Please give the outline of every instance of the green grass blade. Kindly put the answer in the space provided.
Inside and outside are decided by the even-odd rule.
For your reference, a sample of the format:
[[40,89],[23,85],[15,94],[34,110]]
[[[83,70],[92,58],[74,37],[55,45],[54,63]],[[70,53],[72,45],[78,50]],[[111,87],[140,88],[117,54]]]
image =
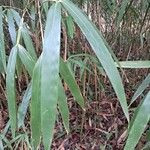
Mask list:
[[0,149],[3,150],[4,150],[3,142],[2,141],[1,136],[0,139]]
[[[86,63],[86,59],[85,57],[84,61],[80,59],[75,60],[77,59],[71,59],[68,61],[67,59],[67,63],[71,65],[69,66],[74,65],[79,66],[82,71],[83,69],[82,73],[83,72],[85,71],[83,70],[87,70],[89,73],[94,74],[91,70],[87,65]],[[73,74],[75,74],[75,70],[74,72],[72,68],[71,70]],[[81,75],[81,74],[80,73],[80,75]]]
[[32,40],[29,34],[29,31],[26,30],[28,29],[24,30],[26,29],[22,30],[21,34],[22,32],[22,35],[26,48],[31,56],[34,60],[37,60],[36,52],[34,47],[33,44]]
[[53,4],[48,12],[45,30],[44,41],[43,47],[42,64],[41,85],[41,124],[43,139],[45,150],[49,150],[52,140],[53,136],[53,132],[55,124],[56,118],[58,94],[59,71],[59,67],[60,49],[60,44],[61,24],[61,6],[59,2],[54,4]]
[[18,46],[18,53],[21,60],[27,70],[30,75],[31,76],[32,76],[34,65],[35,67],[35,62],[33,58],[32,60],[32,58],[28,51],[26,51],[26,50],[23,46],[19,45]]
[[17,55],[16,68],[16,74],[18,77],[22,75],[23,67],[22,63],[19,56]]
[[124,113],[128,121],[129,121],[129,116],[127,104],[124,89],[122,83],[121,78],[115,64],[109,51],[104,43],[103,39],[101,38],[102,36],[91,22],[87,17],[86,15],[82,13],[82,11],[71,2],[67,0],[63,0],[62,3],[66,9],[71,15],[79,26],[83,33],[86,37],[101,63],[109,78],[115,91],[118,98],[122,107]]
[[142,93],[150,84],[150,74],[149,74],[140,85],[133,96],[129,106],[139,97]]
[[33,71],[32,82],[32,90],[31,107],[31,123],[32,139],[33,147],[36,149],[40,143],[41,133],[41,64],[42,66],[41,61],[41,57],[40,57],[35,66]]
[[134,119],[134,121],[130,129],[129,134],[124,150],[134,150],[141,136],[145,129],[148,122],[149,122],[150,116],[150,91],[145,98],[143,102],[139,108],[137,108],[138,110],[136,115]]
[[29,104],[29,100],[31,99],[31,93],[32,91],[31,84],[29,84],[25,92],[23,97],[22,102],[19,107],[18,110],[18,127],[19,129],[22,125],[23,127],[25,116],[26,115]]
[[1,60],[1,55],[0,58],[0,73],[3,73],[4,71],[3,64]]
[[13,17],[18,27],[19,27],[22,19],[21,18],[19,14],[16,10],[12,9],[9,10]]
[[116,19],[117,27],[118,27],[123,18],[124,15],[129,2],[129,0],[123,0],[119,9],[118,10]]
[[0,136],[3,141],[4,144],[5,142],[4,150],[7,148],[7,149],[12,150],[13,150],[13,146],[12,148],[11,143],[5,136],[0,135]]
[[3,24],[3,13],[1,5],[0,7],[0,56],[2,64],[3,67],[5,72],[6,72],[6,55],[5,51],[4,38]]
[[[123,68],[150,68],[150,61],[119,61],[120,66]],[[116,62],[116,66],[119,67],[119,66]]]
[[59,93],[58,102],[58,104],[59,110],[62,117],[63,123],[66,130],[68,134],[69,132],[69,110],[67,102],[67,98],[62,84],[60,80],[58,88]]
[[48,10],[49,10],[49,5],[48,1],[44,0],[42,2],[42,8],[44,13],[47,14]]
[[16,99],[15,88],[16,90],[15,85],[15,70],[17,55],[18,48],[17,47],[13,47],[10,54],[8,61],[7,67],[6,78],[6,85],[7,97],[8,105],[9,115],[11,126],[12,134],[14,138],[15,135],[16,127],[17,123],[16,110]]
[[16,34],[17,36],[16,32],[14,20],[13,15],[10,9],[9,11],[8,9],[7,14],[8,28],[9,32],[13,45],[17,44],[16,43]]
[[79,105],[84,109],[85,109],[84,100],[84,99],[77,84],[73,75],[68,66],[66,62],[63,61],[63,59],[60,59],[60,73],[62,78],[64,79],[68,86],[72,94]]
[[36,6],[35,8],[33,4],[30,9],[30,15],[32,19],[30,19],[31,27],[32,31],[35,31],[36,27],[35,28],[36,24],[36,20],[35,22],[36,18]]
[[66,18],[67,32],[70,38],[73,39],[74,33],[74,23],[72,18],[69,14]]

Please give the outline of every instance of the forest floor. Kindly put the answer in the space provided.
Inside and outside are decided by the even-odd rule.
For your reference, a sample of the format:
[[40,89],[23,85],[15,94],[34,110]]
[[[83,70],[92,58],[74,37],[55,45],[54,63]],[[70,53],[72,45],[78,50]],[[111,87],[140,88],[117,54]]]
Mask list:
[[[102,77],[103,83],[105,87],[103,91],[97,91],[98,95],[97,99],[93,98],[92,100],[86,99],[86,110],[84,113],[78,105],[74,103],[72,96],[68,94],[68,102],[70,110],[70,133],[67,135],[59,118],[55,130],[55,134],[53,142],[53,149],[56,150],[123,150],[124,145],[125,143],[127,130],[128,126],[127,125],[127,121],[124,115],[118,100],[107,77]],[[126,96],[129,103],[135,91],[142,81],[150,71],[149,69],[124,69],[124,75],[122,76],[123,80],[123,84],[125,88]],[[130,116],[132,116],[134,109],[138,106],[140,102],[142,97],[139,97],[132,105],[130,108]],[[141,150],[146,141],[144,133],[142,137],[135,150]],[[137,58],[139,54],[141,56],[145,53],[141,51],[137,54],[134,50],[129,56]],[[117,58],[122,60],[128,54],[122,53],[121,55],[117,56]],[[94,90],[94,82],[93,85]]]
[[[63,126],[61,121],[57,121],[53,143],[53,149],[56,150],[112,150],[122,150],[125,143],[126,138],[127,126],[127,121],[122,111],[120,104],[115,95],[112,94],[112,89],[107,80],[106,81],[105,85],[108,85],[104,92],[100,92],[102,96],[96,102],[95,100],[88,102],[85,114],[80,108],[80,107],[73,102],[73,97],[68,98],[70,110],[70,126],[71,130],[68,136],[64,130]],[[125,84],[126,95],[128,100],[133,96],[134,90],[131,85],[138,84],[143,78],[143,74],[147,74],[148,69],[139,69],[134,71],[129,75],[127,76],[130,82]],[[145,136],[143,136],[140,141],[136,149],[141,150],[141,148],[145,143]],[[136,108],[139,103],[140,98],[132,105],[132,109]],[[129,113],[132,114],[132,111]]]

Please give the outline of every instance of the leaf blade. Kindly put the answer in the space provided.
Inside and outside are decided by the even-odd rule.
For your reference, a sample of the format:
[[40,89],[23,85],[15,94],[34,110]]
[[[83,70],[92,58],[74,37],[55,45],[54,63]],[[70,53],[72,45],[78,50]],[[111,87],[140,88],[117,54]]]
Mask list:
[[12,133],[14,138],[15,134],[17,122],[16,111],[16,101],[15,86],[15,70],[17,55],[18,48],[16,46],[12,48],[8,61],[7,67],[6,78],[6,89],[7,95],[8,107],[10,120]]
[[25,116],[27,112],[27,109],[29,105],[29,100],[31,99],[31,95],[32,91],[31,83],[30,83],[27,88],[25,92],[23,97],[22,102],[20,105],[18,109],[18,115],[17,113],[18,119],[18,128],[20,128],[24,123]]
[[42,66],[41,61],[41,57],[40,57],[35,65],[33,72],[32,79],[32,90],[31,107],[31,123],[32,139],[32,143],[34,148],[36,149],[38,146],[40,142],[41,134],[41,64]]
[[59,110],[62,117],[63,123],[65,128],[68,134],[69,132],[69,110],[67,102],[67,98],[62,84],[60,80],[59,83],[59,88],[58,86],[59,91],[58,104]]
[[140,85],[137,89],[133,96],[129,106],[139,97],[137,96],[140,96],[143,91],[148,87],[149,84],[150,86],[150,74],[148,75],[147,76]]
[[110,53],[105,44],[104,43],[102,36],[94,26],[87,18],[78,7],[77,7],[71,2],[67,0],[63,0],[62,3],[63,5],[66,9],[71,15],[82,31],[83,33],[86,37],[101,63],[109,78],[115,91],[118,98],[122,107],[124,113],[128,121],[129,121],[129,116],[127,104],[126,100],[125,93],[122,83],[121,78]]
[[[119,61],[120,66],[123,68],[150,68],[150,61]],[[117,63],[116,62],[116,66],[119,67]]]
[[61,57],[60,62],[60,73],[63,79],[64,79],[68,86],[72,94],[75,98],[75,99],[80,106],[84,109],[85,109],[84,100],[84,99],[76,82],[73,75],[72,74],[68,67],[66,61],[65,63]]
[[19,45],[18,46],[18,53],[21,60],[23,64],[27,70],[30,75],[31,77],[32,75],[35,64],[35,61],[34,60],[31,56],[27,50],[26,52],[26,50],[23,46]]
[[147,124],[150,119],[150,92],[149,92],[145,98],[143,102],[139,108],[138,109],[137,107],[138,111],[134,119],[134,121],[130,129],[129,134],[124,150],[134,150],[136,145],[138,142],[141,136],[145,129]]
[[3,24],[3,13],[1,5],[0,7],[0,55],[1,61],[3,65],[4,71],[6,71],[6,55],[5,51],[4,38]]
[[7,14],[8,24],[8,28],[11,39],[11,40],[13,44],[14,46],[16,42],[16,36],[17,36],[15,27],[13,15],[10,9],[9,11],[8,9]]
[[56,111],[58,96],[58,91],[59,71],[59,66],[60,48],[60,44],[61,24],[61,6],[59,2],[57,3],[53,4],[49,10],[47,17],[46,25],[45,30],[44,40],[42,57],[41,84],[41,126],[44,146],[46,150],[49,150],[52,141],[53,135],[53,130],[55,125],[56,115]]

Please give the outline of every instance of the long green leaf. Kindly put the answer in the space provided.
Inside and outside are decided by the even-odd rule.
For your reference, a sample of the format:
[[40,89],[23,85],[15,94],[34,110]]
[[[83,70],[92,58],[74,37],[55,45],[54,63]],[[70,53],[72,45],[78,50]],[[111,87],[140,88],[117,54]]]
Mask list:
[[17,36],[16,32],[14,20],[13,15],[10,9],[9,11],[8,9],[7,14],[8,28],[9,32],[13,45],[15,45],[16,41],[16,34]]
[[31,76],[32,76],[34,65],[35,67],[35,60],[33,59],[32,58],[28,51],[26,51],[26,50],[23,46],[19,45],[18,46],[18,50],[19,48],[18,53],[20,58],[25,67],[30,75]]
[[[150,68],[150,61],[119,61],[120,66],[123,68]],[[119,67],[117,63],[116,62],[116,66]]]
[[140,96],[143,91],[150,85],[150,74],[149,74],[140,85],[133,96],[129,106],[139,97],[137,96]]
[[22,20],[18,12],[14,9],[9,9],[9,10],[13,17],[18,27],[19,27]]
[[30,83],[27,88],[25,92],[23,97],[22,102],[19,107],[18,110],[18,128],[20,128],[24,123],[25,116],[27,112],[27,109],[29,105],[29,101],[31,98],[31,91],[32,93],[31,83]]
[[119,9],[118,10],[116,19],[117,27],[118,27],[123,18],[123,17],[125,13],[125,11],[128,5],[129,1],[130,0],[123,0]]
[[6,72],[6,56],[5,52],[4,39],[3,23],[3,13],[1,5],[0,8],[0,56],[3,67]]
[[1,55],[0,57],[0,73],[4,72],[3,64],[1,60]]
[[58,92],[59,71],[59,66],[60,48],[60,44],[61,24],[61,6],[59,2],[57,3],[56,1],[56,3],[52,5],[48,13],[47,18],[45,30],[44,41],[43,47],[42,64],[41,85],[41,126],[43,138],[43,142],[44,144],[45,150],[49,150],[52,140],[53,136],[53,132],[55,124],[57,108]]
[[67,102],[67,98],[62,84],[60,80],[59,82],[59,86],[58,91],[59,89],[58,105],[60,113],[61,114],[65,129],[66,129],[67,133],[69,133],[69,110]]
[[26,48],[31,56],[34,60],[37,60],[36,52],[34,47],[33,44],[32,40],[29,34],[29,31],[26,29],[22,29],[22,33],[21,31],[22,35]]
[[33,147],[36,149],[40,143],[41,133],[41,68],[42,64],[41,61],[41,57],[40,57],[37,62],[35,66],[33,71],[32,82],[32,90],[31,107],[31,123],[32,139]]
[[149,123],[150,117],[150,91],[145,98],[143,102],[139,108],[136,109],[138,109],[135,119],[134,117],[134,121],[129,132],[129,136],[126,143],[124,150],[134,150],[136,145],[138,142],[147,125],[148,121]]
[[23,67],[22,63],[20,59],[19,55],[17,55],[16,68],[16,74],[18,77],[22,75]]
[[76,82],[74,77],[72,73],[68,67],[67,63],[62,60],[64,59],[60,59],[60,72],[61,76],[65,81],[67,84],[72,94],[75,98],[75,99],[80,106],[84,109],[85,109],[84,100],[84,99]]
[[15,88],[16,90],[15,85],[15,70],[17,55],[18,48],[16,46],[12,48],[8,61],[7,69],[6,78],[6,87],[7,95],[8,105],[9,115],[11,126],[11,128],[12,132],[14,138],[15,135],[16,127],[17,123],[16,110],[16,99]]
[[83,33],[86,37],[101,63],[107,74],[109,78],[116,93],[117,97],[118,97],[124,113],[128,121],[129,121],[129,117],[127,104],[124,90],[120,76],[118,71],[115,65],[114,61],[105,44],[104,43],[103,39],[101,38],[102,36],[91,22],[87,17],[85,14],[83,14],[81,10],[70,1],[68,0],[62,0],[62,3],[74,19],[75,21],[79,26]]
[[74,33],[74,23],[72,18],[69,14],[66,18],[67,32],[70,38],[73,39]]
[[4,150],[4,148],[3,143],[1,137],[0,140],[0,149],[3,150]]

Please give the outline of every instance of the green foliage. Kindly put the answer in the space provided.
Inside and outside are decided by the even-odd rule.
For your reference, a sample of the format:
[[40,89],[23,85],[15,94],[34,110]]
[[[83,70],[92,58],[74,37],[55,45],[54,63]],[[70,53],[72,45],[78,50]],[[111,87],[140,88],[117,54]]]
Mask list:
[[17,110],[16,107],[16,103],[15,86],[15,70],[17,55],[18,47],[16,46],[12,48],[11,51],[8,61],[6,75],[7,73],[6,78],[6,82],[7,98],[8,104],[9,116],[11,124],[11,128],[13,137],[15,137],[15,133],[17,126],[17,119],[16,114]]
[[0,51],[1,49],[0,54],[0,56],[1,60],[0,58],[1,63],[0,64],[2,64],[2,66],[0,68],[1,68],[0,71],[1,73],[2,69],[3,68],[6,72],[6,56],[5,52],[4,39],[3,24],[3,13],[1,5],[0,7]]
[[144,99],[142,103],[137,110],[133,118],[133,122],[130,127],[129,133],[129,137],[128,138],[124,149],[126,150],[131,149],[129,150],[134,150],[140,138],[146,127],[146,126],[150,119],[150,111],[149,106],[150,108],[150,91]]
[[41,76],[41,130],[43,137],[43,141],[45,148],[45,150],[49,150],[50,149],[50,145],[52,141],[53,134],[53,130],[55,125],[56,115],[56,110],[58,97],[58,93],[59,73],[59,67],[60,47],[60,43],[61,23],[61,7],[60,3],[54,3],[56,4],[52,5],[48,13],[47,18],[45,30],[45,32],[43,44],[42,61]]
[[74,23],[72,18],[69,14],[66,18],[67,32],[69,36],[69,37],[73,39],[74,33]]
[[[114,61],[111,56],[103,40],[102,36],[95,28],[92,24],[82,12],[72,3],[66,0],[64,0],[63,3],[64,6],[69,12],[73,17],[75,21],[79,26],[83,33],[86,37],[89,42],[95,53],[102,65],[111,82],[116,93],[120,101],[122,108],[127,119],[129,122],[129,116],[128,112],[126,99],[124,89],[121,80],[120,76],[116,68]],[[79,16],[81,17],[78,17]]]
[[36,148],[37,148],[40,142],[41,132],[41,65],[42,67],[41,61],[41,57],[40,57],[35,66],[33,72],[32,86],[32,90],[31,107],[31,123],[32,139],[33,147]]
[[61,58],[60,61],[60,72],[61,76],[65,81],[69,87],[71,92],[72,92],[72,94],[75,98],[75,99],[80,106],[84,109],[85,109],[84,106],[85,108],[84,103],[84,99],[76,82],[73,75],[69,69],[69,67],[68,67],[66,62],[64,62]]
[[67,102],[67,98],[62,84],[60,79],[58,86],[58,90],[59,94],[58,97],[58,105],[60,113],[61,114],[65,129],[66,129],[66,130],[68,134],[70,130],[69,127],[69,110]]
[[[40,147],[41,142],[42,142],[46,150],[50,149],[53,137],[55,124],[58,113],[60,113],[66,131],[68,134],[70,130],[69,119],[69,109],[67,101],[67,96],[65,92],[64,85],[66,84],[68,87],[75,100],[83,110],[85,113],[86,109],[86,102],[75,77],[76,69],[79,65],[80,79],[82,79],[86,70],[90,74],[94,74],[94,69],[89,67],[87,62],[90,61],[103,76],[107,75],[117,96],[125,116],[128,122],[128,137],[124,150],[135,149],[135,148],[150,119],[150,105],[149,101],[150,97],[149,91],[143,99],[141,104],[137,107],[130,122],[129,112],[131,105],[143,92],[150,85],[150,75],[147,76],[144,81],[140,84],[130,102],[129,107],[127,104],[126,96],[122,79],[119,72],[119,68],[123,71],[124,68],[130,68],[134,69],[141,68],[150,68],[150,60],[130,61],[119,61],[116,57],[113,51],[105,39],[103,35],[81,9],[84,4],[93,3],[93,1],[78,1],[79,7],[69,0],[60,0],[62,1],[45,2],[37,3],[38,8],[35,8],[32,2],[26,5],[27,1],[16,6],[24,9],[23,11],[12,7],[0,6],[0,72],[6,81],[6,92],[8,105],[9,121],[4,130],[0,135],[0,149],[8,148],[13,149],[12,144],[15,143],[16,147],[23,141],[27,142],[28,148],[36,149]],[[119,6],[114,0],[110,1],[104,1],[100,1],[103,5],[102,9],[105,11],[103,15],[107,23],[108,15],[110,20],[117,23],[117,28],[114,29],[116,35],[115,42],[121,36],[119,40],[121,49],[124,41],[129,39],[125,37],[128,36],[124,26],[130,24],[128,27],[131,32],[135,26],[141,31],[138,34],[142,42],[141,47],[144,47],[144,41],[141,35],[146,34],[148,30],[144,27],[144,23],[148,15],[149,5],[148,1],[139,3],[137,9],[132,5],[133,1],[122,1]],[[65,25],[69,42],[74,39],[77,24],[97,57],[87,54],[83,54],[71,55],[67,60],[63,60],[61,56],[61,50],[65,48],[61,43],[61,27]],[[16,83],[23,74],[30,81],[26,83],[27,87],[21,101],[18,107],[18,100],[16,96],[17,88]],[[24,130],[25,118],[28,113],[28,109],[30,110],[31,136],[31,145],[29,140],[30,136],[26,133],[17,135],[19,128]],[[138,22],[142,22],[140,27],[135,24],[136,19],[130,20],[127,18],[133,13],[136,17],[141,11],[144,15],[144,19],[138,18]],[[6,137],[6,136],[10,126],[13,140],[9,141]],[[38,13],[39,20],[36,20],[36,10]],[[39,30],[40,28],[40,33],[36,29],[36,24]],[[100,4],[97,0],[95,3]],[[8,36],[9,42],[6,41]],[[73,63],[74,69],[71,68]],[[61,26],[61,21],[64,23]],[[41,38],[38,39],[39,34]],[[27,10],[31,8],[31,11]]]

